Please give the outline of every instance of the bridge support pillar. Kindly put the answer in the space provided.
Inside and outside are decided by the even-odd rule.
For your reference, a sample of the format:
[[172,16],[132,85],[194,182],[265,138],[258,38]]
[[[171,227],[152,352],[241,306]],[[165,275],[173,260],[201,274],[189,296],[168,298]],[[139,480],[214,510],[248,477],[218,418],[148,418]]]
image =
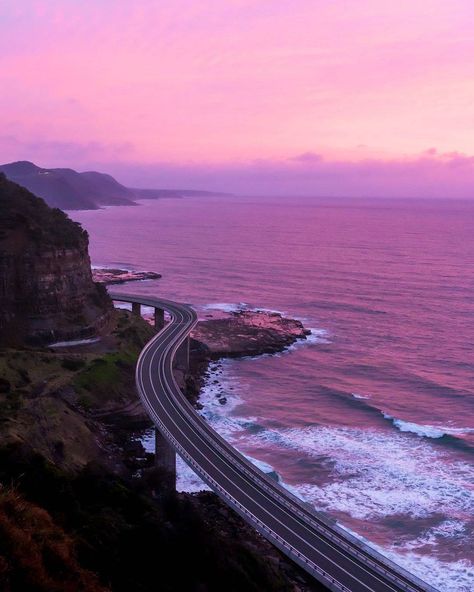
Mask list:
[[141,305],[142,304],[133,302],[132,305],[132,313],[137,316],[140,316],[141,314]]
[[176,362],[176,366],[186,371],[190,370],[189,369],[189,362],[190,344],[190,340],[189,335],[185,340],[179,347],[177,350],[175,358]]
[[166,489],[175,491],[176,487],[176,453],[174,449],[160,432],[155,428],[155,466],[163,471]]
[[164,310],[159,308],[155,308],[154,315],[154,325],[157,331],[159,331],[164,328],[165,324],[164,315]]

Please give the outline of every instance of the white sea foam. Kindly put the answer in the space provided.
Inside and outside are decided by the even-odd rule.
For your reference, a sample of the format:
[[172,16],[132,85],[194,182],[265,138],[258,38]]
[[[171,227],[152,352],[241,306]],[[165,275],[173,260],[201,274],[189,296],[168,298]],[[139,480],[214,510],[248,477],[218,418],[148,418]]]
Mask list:
[[371,397],[368,395],[366,395],[352,392],[351,394],[352,396],[353,397],[357,399],[368,399]]
[[[279,476],[280,483],[303,501],[309,501],[315,508],[332,513],[342,513],[360,520],[374,520],[403,515],[415,518],[428,518],[441,515],[448,516],[443,522],[427,530],[424,534],[401,547],[375,548],[394,561],[445,592],[465,592],[469,591],[472,565],[465,561],[448,562],[437,558],[434,549],[442,537],[463,537],[466,533],[466,518],[474,509],[474,496],[469,484],[474,478],[474,470],[469,465],[459,462],[446,463],[446,452],[434,450],[430,443],[421,439],[415,444],[409,435],[354,428],[315,427],[268,430],[263,429],[251,434],[246,428],[258,420],[254,418],[236,416],[235,411],[244,400],[238,395],[230,394],[230,406],[216,404],[211,391],[217,388],[211,372],[209,398],[200,399],[204,406],[203,414],[218,432],[239,448],[240,443],[255,449],[264,448],[278,454],[278,448],[293,449],[300,455],[304,454],[322,463],[330,472],[329,478],[323,483],[312,482],[289,485]],[[265,472],[279,475],[273,465],[246,456]],[[224,371],[222,382],[227,393],[230,385],[236,385],[235,377]],[[431,556],[426,556],[426,546],[431,544],[433,549]]]
[[[131,311],[132,309],[132,304],[127,302],[115,301],[114,302],[114,307],[119,309]],[[142,305],[140,311],[142,316],[146,317],[150,317],[154,315],[154,308],[149,306],[146,306]]]
[[[461,428],[453,427],[421,426],[407,422],[410,427],[420,428],[426,438],[416,439],[404,429],[405,425],[396,425],[399,431],[342,427],[310,426],[303,428],[265,429],[263,420],[253,417],[238,416],[239,406],[252,399],[244,382],[240,383],[233,369],[239,367],[234,360],[227,360],[210,373],[200,401],[204,407],[201,413],[219,433],[245,453],[245,449],[265,450],[265,458],[272,452],[278,460],[278,449],[293,449],[303,463],[306,455],[314,467],[320,465],[324,470],[319,473],[315,468],[314,478],[308,477],[307,482],[287,484],[270,463],[246,456],[265,472],[277,475],[281,484],[301,499],[330,514],[343,515],[359,520],[383,520],[389,517],[427,520],[430,525],[423,532],[404,538],[403,544],[387,548],[370,545],[397,563],[444,592],[467,592],[473,589],[472,564],[466,560],[448,561],[437,550],[445,539],[451,538],[463,545],[469,534],[468,519],[474,512],[473,467],[453,458],[450,452],[433,446],[429,438],[438,437],[432,430],[439,430],[445,433],[455,433]],[[317,330],[314,336],[327,340],[327,333]],[[216,395],[225,396],[228,401],[224,406],[220,404]],[[370,398],[366,395],[351,393],[356,398]],[[195,491],[191,478],[189,491]]]
[[438,544],[440,540],[453,539],[462,539],[467,535],[469,535],[467,523],[462,520],[453,518],[451,519],[446,519],[424,531],[420,537],[412,541],[405,543],[405,548],[412,550],[422,547],[430,546],[434,546]]
[[131,303],[116,301],[114,301],[114,307],[120,309],[132,311],[132,305]]
[[[461,539],[468,534],[467,522],[474,511],[474,497],[471,485],[474,478],[473,468],[463,463],[444,464],[442,455],[432,450],[429,442],[421,441],[415,449],[403,434],[391,436],[364,430],[336,428],[309,428],[264,432],[252,436],[254,446],[268,441],[271,445],[293,448],[323,462],[329,457],[333,463],[331,479],[324,483],[303,483],[293,486],[291,490],[316,507],[330,513],[344,513],[360,520],[375,520],[393,516],[407,515],[413,518],[433,518],[442,514],[449,517],[440,524],[429,529],[420,537],[397,547],[389,548],[374,547],[383,554],[444,592],[467,592],[473,589],[473,565],[467,561],[445,561],[437,557],[435,549],[441,540],[451,537]],[[430,555],[426,555],[428,544],[432,549]]]
[[340,527],[349,533],[419,578],[435,587],[440,592],[472,592],[474,583],[474,564],[468,560],[448,561],[443,561],[431,555],[421,554],[412,550],[425,545],[422,538],[418,539],[414,542],[409,542],[402,545],[394,545],[388,548],[375,544],[343,524],[338,523]]
[[80,345],[84,345],[96,343],[100,341],[100,337],[96,337],[94,338],[84,339],[80,340],[76,340],[57,342],[49,345],[48,347],[62,348],[63,347],[72,347]]
[[211,489],[178,455],[176,459],[177,480],[176,487],[177,491],[191,493],[202,491],[211,491]]
[[420,440],[416,446],[406,436],[358,428],[307,427],[282,430],[270,430],[251,436],[254,440],[274,446],[294,449],[326,464],[332,476],[327,483],[303,483],[298,488],[305,497],[327,511],[345,512],[358,519],[371,519],[400,514],[415,517],[426,517],[440,512],[448,516],[465,515],[474,511],[474,494],[469,484],[474,477],[474,469],[465,463],[453,461],[445,456],[444,452],[434,450],[429,443]]
[[393,425],[402,432],[408,432],[413,433],[419,436],[437,439],[447,435],[460,435],[474,432],[474,428],[459,428],[447,426],[443,426],[423,425],[412,422],[405,421],[394,417],[388,414],[382,413],[385,419],[392,421]]
[[420,425],[413,422],[409,422],[398,419],[391,416],[387,414],[383,413],[384,418],[392,421],[393,425],[398,428],[402,432],[408,432],[413,433],[419,436],[427,437],[436,439],[444,436],[445,432],[439,428],[434,426],[426,425]]
[[234,312],[246,311],[253,312],[263,312],[272,314],[276,313],[277,314],[284,315],[288,314],[284,311],[274,309],[262,307],[255,307],[248,304],[244,302],[234,303],[229,303],[220,302],[216,303],[205,304],[202,308],[205,310],[218,310],[229,313]]
[[[424,517],[441,512],[450,518],[474,510],[474,495],[468,484],[470,479],[474,479],[474,469],[465,463],[452,460],[448,452],[433,448],[428,439],[415,440],[408,434],[372,429],[314,426],[276,430],[264,429],[260,418],[238,416],[238,407],[251,397],[245,386],[238,381],[233,372],[235,361],[226,359],[216,371],[210,373],[200,400],[203,405],[202,414],[221,435],[238,445],[241,438],[254,449],[264,446],[278,454],[278,448],[292,449],[322,463],[331,476],[326,483],[307,482],[296,486],[300,495],[327,511],[344,512],[358,519],[371,519],[400,514],[416,517]],[[228,403],[221,405],[216,395],[225,396]],[[258,425],[260,429],[251,429]]]
[[248,305],[244,302],[236,303],[227,303],[220,302],[216,303],[211,303],[203,306],[202,308],[205,310],[219,310],[225,312],[237,312],[242,310],[246,310]]
[[[176,487],[177,491],[190,493],[208,490],[211,490],[192,469],[177,455],[176,458],[176,470],[177,474]],[[150,429],[141,437],[141,442],[146,452],[151,453],[155,453],[155,429]]]
[[329,333],[327,330],[320,328],[310,328],[311,334],[307,335],[306,340],[299,340],[292,345],[289,349],[292,347],[306,345],[330,344],[331,342],[329,339]]
[[92,270],[101,269],[113,270],[118,269],[129,272],[131,272],[136,271],[133,269],[120,264],[113,265],[107,264],[109,265],[92,264],[91,267]]
[[259,360],[263,358],[274,357],[278,358],[293,352],[302,347],[324,344],[328,344],[333,343],[328,339],[329,333],[324,329],[310,328],[311,333],[305,337],[307,339],[299,339],[290,345],[280,352],[260,354],[255,356],[251,356],[240,358],[247,360]]
[[261,307],[251,307],[253,308],[248,308],[249,311],[254,312],[262,312],[272,314],[278,314],[284,316],[288,314],[284,311],[283,311],[276,309],[272,309]]
[[[428,439],[415,439],[407,433],[347,427],[309,426],[304,428],[266,429],[258,418],[239,416],[238,409],[250,396],[233,371],[236,363],[232,360],[227,360],[210,373],[200,401],[204,406],[202,413],[213,427],[225,438],[243,451],[250,446],[253,450],[264,449],[268,459],[268,452],[273,452],[278,459],[278,449],[293,449],[299,458],[307,457],[324,467],[324,480],[317,473],[307,482],[288,485],[271,464],[246,456],[265,472],[277,475],[281,484],[301,499],[330,514],[344,514],[358,520],[383,520],[389,516],[428,519],[436,523],[420,534],[404,540],[404,544],[385,549],[369,543],[374,548],[443,592],[467,592],[472,590],[472,565],[467,561],[446,561],[435,553],[441,541],[451,537],[463,541],[468,534],[467,521],[474,511],[474,493],[470,484],[474,481],[474,469],[470,465],[453,459],[448,451],[435,449]],[[196,491],[193,479],[188,478],[186,491]],[[226,395],[227,403],[221,406],[216,395]],[[441,522],[436,521],[440,515],[445,517]],[[252,429],[258,424],[260,429]]]
[[472,592],[474,588],[474,566],[472,562],[466,560],[450,561],[444,561],[432,555],[427,555],[414,552],[405,551],[401,548],[396,550],[392,549],[386,549],[375,546],[379,551],[393,561],[431,585],[441,592]]

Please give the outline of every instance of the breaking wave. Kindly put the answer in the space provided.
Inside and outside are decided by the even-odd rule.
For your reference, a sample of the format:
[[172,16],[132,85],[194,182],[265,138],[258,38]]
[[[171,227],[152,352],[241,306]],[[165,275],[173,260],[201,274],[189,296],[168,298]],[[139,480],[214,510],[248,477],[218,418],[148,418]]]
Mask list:
[[437,439],[447,436],[461,435],[465,434],[474,433],[474,428],[461,428],[447,427],[428,425],[423,425],[395,418],[389,414],[383,413],[384,418],[391,421],[395,427],[399,429],[402,432],[406,432],[413,433],[419,436]]

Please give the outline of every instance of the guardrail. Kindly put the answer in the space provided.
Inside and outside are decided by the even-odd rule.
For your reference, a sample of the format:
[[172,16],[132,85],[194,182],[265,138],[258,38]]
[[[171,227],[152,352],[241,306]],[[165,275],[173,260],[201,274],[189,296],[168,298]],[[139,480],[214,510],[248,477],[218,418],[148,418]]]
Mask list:
[[[435,588],[420,580],[339,527],[337,523],[306,506],[303,502],[274,482],[246,459],[210,427],[204,428],[202,419],[183,395],[175,381],[172,386],[164,379],[171,393],[175,389],[180,403],[180,408],[195,432],[199,433],[200,437],[216,450],[251,481],[307,524],[311,525],[317,532],[339,549],[344,549],[349,555],[358,559],[378,573],[384,576],[401,590],[409,592],[420,590],[427,592],[438,592]],[[137,366],[137,385],[141,400],[159,430],[173,446],[181,457],[220,497],[263,535],[293,560],[334,592],[351,592],[349,588],[338,581],[295,548],[253,514],[212,478],[187,452],[163,423],[149,403],[146,395],[142,390],[138,374],[139,363]],[[181,330],[174,341],[166,348],[163,355],[168,357],[170,368],[176,351],[192,329],[195,323],[185,323],[186,330]],[[136,302],[142,300],[141,304],[166,308],[167,302],[138,296],[116,294],[110,294],[114,300],[126,302]],[[145,347],[140,355],[139,362],[145,352],[159,337],[155,336]]]

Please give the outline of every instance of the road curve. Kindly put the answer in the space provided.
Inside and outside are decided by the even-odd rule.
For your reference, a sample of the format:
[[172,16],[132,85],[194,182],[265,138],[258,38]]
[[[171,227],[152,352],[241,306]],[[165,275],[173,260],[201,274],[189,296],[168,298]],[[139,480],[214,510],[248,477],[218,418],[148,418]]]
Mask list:
[[184,397],[174,378],[173,371],[173,360],[178,347],[187,337],[197,322],[197,314],[190,306],[156,298],[113,292],[111,296],[114,301],[137,303],[166,310],[172,319],[144,348],[138,359],[136,370],[136,384],[143,404],[153,422],[187,464],[230,506],[272,543],[329,589],[338,592],[438,592],[433,588],[388,560],[346,532],[328,517],[317,512],[291,494],[257,468],[213,430]]

